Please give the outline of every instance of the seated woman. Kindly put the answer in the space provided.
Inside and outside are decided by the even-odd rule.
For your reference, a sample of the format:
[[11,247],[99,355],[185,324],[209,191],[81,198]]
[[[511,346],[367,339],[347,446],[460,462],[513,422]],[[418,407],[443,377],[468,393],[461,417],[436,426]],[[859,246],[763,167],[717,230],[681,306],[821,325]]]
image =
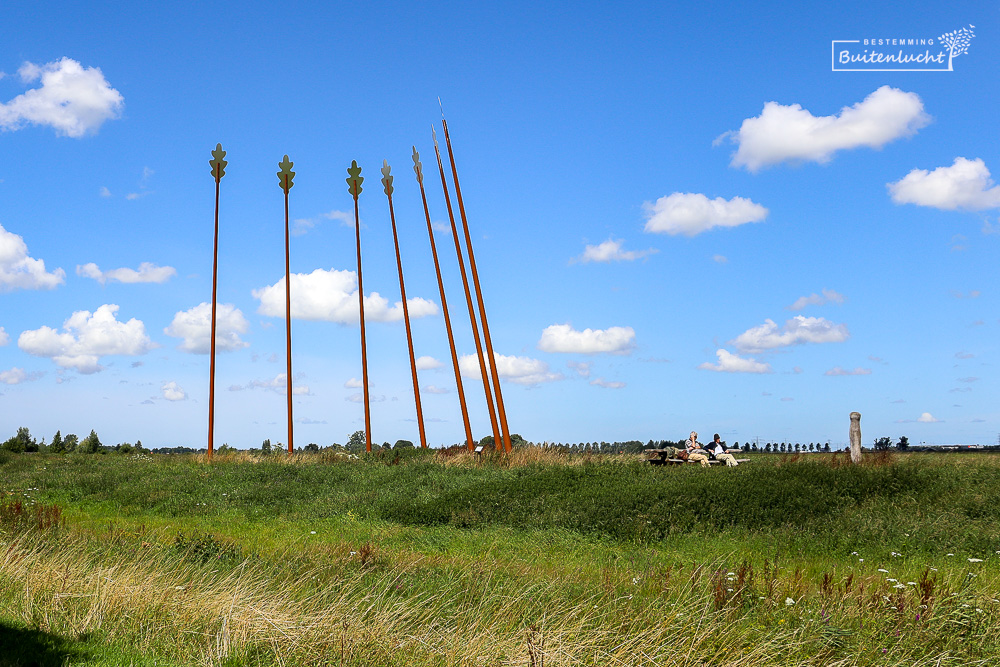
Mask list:
[[707,445],[705,449],[711,453],[712,458],[723,462],[728,466],[733,467],[739,465],[735,458],[729,453],[721,442],[719,434],[714,434],[713,442]]
[[701,443],[697,441],[698,432],[692,431],[689,438],[685,444],[686,450],[688,453],[688,460],[694,462],[699,462],[702,467],[709,467],[709,457],[706,451],[702,447]]

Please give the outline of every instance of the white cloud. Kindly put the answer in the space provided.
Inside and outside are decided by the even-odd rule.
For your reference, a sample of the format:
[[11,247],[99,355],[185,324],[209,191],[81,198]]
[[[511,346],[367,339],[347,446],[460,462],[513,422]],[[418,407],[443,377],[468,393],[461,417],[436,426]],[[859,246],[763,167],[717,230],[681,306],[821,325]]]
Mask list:
[[10,340],[9,336],[3,327],[0,327],[0,346],[4,346],[8,344]]
[[22,81],[28,83],[40,80],[42,86],[27,91],[5,104],[0,103],[0,130],[17,130],[28,124],[49,126],[55,129],[57,134],[77,138],[89,133],[94,134],[106,120],[117,118],[120,114],[123,106],[123,96],[110,85],[99,68],[85,68],[77,61],[65,58],[41,66],[26,62],[19,70]]
[[800,310],[810,305],[822,305],[829,303],[843,304],[847,298],[833,290],[823,289],[821,295],[813,293],[808,296],[799,297],[794,303],[787,307],[788,310]]
[[541,337],[537,345],[538,349],[547,352],[554,352],[588,354],[606,353],[629,354],[634,346],[635,331],[630,327],[612,326],[605,330],[596,329],[574,330],[569,323],[559,325],[552,325],[543,330]]
[[344,388],[363,388],[363,382],[356,378],[352,377],[344,383]]
[[101,197],[106,198],[110,197],[113,195],[110,191],[106,186],[102,186],[100,189],[99,193]]
[[33,258],[29,256],[27,246],[22,237],[6,230],[0,224],[0,292],[11,291],[15,289],[52,289],[64,282],[65,273],[61,267],[50,273],[45,271],[45,264],[43,260]]
[[[208,354],[211,350],[211,304],[204,302],[186,311],[180,311],[176,313],[170,325],[164,329],[164,333],[172,337],[184,339],[177,348],[185,352],[200,354]],[[250,325],[240,310],[231,304],[217,304],[216,321],[216,351],[221,352],[241,349],[247,347],[249,343],[242,341],[239,336],[247,332]]]
[[[563,380],[564,376],[560,373],[550,372],[548,364],[542,361],[526,357],[508,356],[494,353],[498,375],[511,382],[527,386],[534,386],[542,383]],[[459,366],[462,376],[469,378],[480,378],[481,374],[478,355],[461,355],[459,362]]]
[[415,360],[416,370],[428,370],[440,368],[444,366],[442,362],[430,356],[420,356]]
[[786,161],[814,161],[820,163],[828,162],[836,151],[866,146],[877,150],[890,141],[913,134],[930,121],[919,95],[883,85],[854,106],[842,108],[838,115],[816,117],[798,104],[782,105],[772,101],[766,103],[760,116],[745,119],[738,131],[726,133],[717,139],[716,144],[728,136],[738,147],[730,166],[743,167],[752,172],[771,165]]
[[743,358],[731,353],[724,349],[718,349],[716,353],[718,359],[718,363],[714,365],[708,362],[703,363],[697,367],[700,369],[720,372],[743,373],[750,373],[763,374],[772,372],[771,366],[766,363],[759,362],[753,359]]
[[918,417],[916,421],[920,423],[937,423],[941,421],[934,417],[928,412],[924,412]]
[[[291,274],[291,307],[293,319],[336,322],[343,324],[359,324],[359,311],[356,272],[347,270],[329,270],[317,269],[309,274]],[[276,284],[252,291],[253,296],[260,300],[259,314],[283,318],[285,314],[285,280],[283,276]],[[375,292],[364,298],[365,321],[389,322],[403,320],[402,302],[397,302],[390,308],[388,300]],[[410,319],[436,315],[439,310],[434,302],[418,297],[406,299]]]
[[913,204],[947,210],[963,209],[972,210],[981,210],[1000,207],[1000,187],[995,184],[983,160],[979,158],[970,160],[958,156],[950,167],[939,167],[930,172],[915,168],[899,181],[886,184],[893,202],[897,204]]
[[[281,373],[269,380],[254,380],[245,385],[233,385],[229,387],[229,391],[240,391],[246,389],[263,389],[273,391],[280,394],[287,394],[287,373]],[[293,395],[308,395],[310,392],[309,387],[305,385],[295,385],[294,380],[292,391]]]
[[567,367],[574,370],[581,377],[586,378],[590,376],[592,364],[591,362],[581,362],[571,361],[567,363]]
[[315,227],[321,219],[338,220],[340,221],[341,226],[353,226],[354,222],[353,213],[336,210],[333,210],[328,213],[321,214],[316,218],[312,218],[294,219],[290,234],[294,236],[300,236],[305,234]]
[[617,381],[607,381],[602,378],[596,378],[590,382],[590,385],[596,386],[604,388],[617,389],[624,388],[626,385],[626,383]]
[[178,401],[185,400],[187,396],[184,390],[173,381],[163,383],[161,390],[163,398],[170,401]]
[[744,353],[757,353],[773,349],[805,343],[819,343],[842,342],[850,338],[846,325],[833,323],[823,318],[806,317],[799,315],[787,321],[781,330],[772,320],[768,319],[762,325],[749,329],[730,342]]
[[109,282],[130,283],[164,283],[176,274],[176,270],[170,266],[161,267],[149,262],[142,262],[137,270],[129,268],[119,268],[102,272],[96,264],[91,262],[84,265],[77,265],[76,270],[77,275],[94,279],[103,285]]
[[155,346],[148,337],[142,322],[134,318],[125,323],[115,320],[120,306],[113,304],[104,304],[93,313],[85,310],[75,312],[63,324],[63,334],[47,326],[34,330],[25,331],[19,336],[18,345],[20,349],[35,356],[51,358],[59,367],[76,369],[79,373],[90,374],[104,369],[98,364],[100,357],[111,355],[126,355],[131,356],[144,354]]
[[719,254],[715,254],[712,258],[714,262],[721,264],[725,264],[729,261],[727,257]]
[[5,371],[0,371],[0,383],[11,385],[15,385],[24,382],[38,380],[44,373],[36,372],[28,373],[21,368],[15,367]]
[[434,385],[429,385],[424,388],[425,392],[432,394],[445,394],[450,393],[450,390],[443,388],[438,387]]
[[962,292],[953,290],[951,293],[952,296],[958,299],[967,298],[978,298],[982,293],[978,290],[972,290],[966,294]]
[[870,369],[859,367],[852,370],[847,370],[837,366],[823,373],[826,376],[850,376],[869,375],[873,372]]
[[736,196],[729,200],[719,197],[711,200],[703,194],[674,192],[671,195],[659,198],[655,203],[644,202],[642,206],[647,219],[644,230],[652,233],[681,234],[692,237],[715,227],[735,227],[746,223],[763,221],[769,213],[768,209],[748,199]]
[[646,257],[659,251],[658,249],[652,248],[640,251],[626,251],[622,249],[623,240],[609,239],[597,245],[587,245],[581,256],[570,261],[572,262],[588,263],[593,262],[631,261]]

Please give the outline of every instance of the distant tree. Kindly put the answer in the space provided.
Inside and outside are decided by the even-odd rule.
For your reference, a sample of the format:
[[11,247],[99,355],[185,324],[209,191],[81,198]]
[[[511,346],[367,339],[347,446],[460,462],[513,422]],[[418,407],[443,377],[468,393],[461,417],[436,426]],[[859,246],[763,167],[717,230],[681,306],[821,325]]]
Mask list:
[[365,431],[359,430],[350,435],[346,447],[349,452],[355,453],[363,451],[366,449],[366,444]]
[[262,443],[261,448],[262,454],[268,454],[272,453],[272,445],[270,439],[266,439]]
[[874,449],[877,451],[884,451],[889,449],[892,445],[892,439],[889,437],[879,437],[874,442]]
[[415,448],[414,443],[411,441],[402,439],[398,439],[393,446],[393,449]]
[[829,441],[824,444],[823,449],[824,452],[829,453],[831,450],[830,442]]
[[801,450],[801,444],[799,443],[795,443],[794,448],[795,452],[800,452]]
[[70,433],[63,440],[64,447],[66,452],[72,452],[76,450],[79,445],[78,437],[76,434]]
[[896,444],[897,449],[901,451],[907,451],[909,447],[909,442],[907,436],[901,436]]
[[783,441],[781,444],[780,442],[780,451],[781,453],[785,453],[786,449],[786,445]]
[[764,451],[770,453],[772,450],[772,446],[770,442],[766,443],[766,444],[764,448]]
[[[216,454],[227,454],[235,451],[235,448],[228,445],[228,443],[223,443],[223,445],[216,450]],[[141,441],[137,441],[136,448],[141,450]]]
[[511,447],[526,447],[529,443],[519,434],[515,433],[510,435]]
[[62,453],[66,451],[61,433],[58,429],[56,433],[53,437],[53,439],[49,446],[49,451],[55,453]]
[[315,443],[308,443],[304,449],[305,452],[314,453],[319,452],[319,446]]
[[809,443],[808,450],[808,451],[813,452],[815,451],[815,444],[813,443]]
[[[142,445],[141,440],[137,440],[134,446],[134,450],[138,453],[149,453]],[[227,447],[229,445],[224,444],[223,447]]]
[[755,442],[750,445],[750,449],[755,452],[758,451],[758,444]]
[[493,435],[486,435],[477,443],[485,449],[492,449],[495,445],[495,441]]
[[95,430],[92,430],[89,435],[80,442],[77,448],[77,451],[88,454],[98,453],[103,447]]
[[132,444],[126,442],[124,443],[119,443],[115,448],[116,452],[120,454],[126,455],[132,453],[134,449]]

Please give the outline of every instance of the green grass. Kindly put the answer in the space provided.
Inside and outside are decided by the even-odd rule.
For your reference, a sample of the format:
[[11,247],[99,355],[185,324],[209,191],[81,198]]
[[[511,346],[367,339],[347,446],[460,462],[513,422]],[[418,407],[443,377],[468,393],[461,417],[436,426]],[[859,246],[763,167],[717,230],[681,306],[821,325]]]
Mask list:
[[452,461],[416,451],[405,458],[369,457],[361,461],[235,457],[207,465],[196,457],[14,456],[0,464],[1,506],[58,506],[67,525],[38,528],[0,513],[0,545],[10,556],[0,570],[1,626],[52,644],[75,664],[268,664],[493,664],[497,665],[620,664],[983,664],[999,650],[1000,462],[988,456],[923,455],[883,458],[855,468],[832,456],[762,456],[737,469],[656,468],[634,457],[562,457],[547,455]]

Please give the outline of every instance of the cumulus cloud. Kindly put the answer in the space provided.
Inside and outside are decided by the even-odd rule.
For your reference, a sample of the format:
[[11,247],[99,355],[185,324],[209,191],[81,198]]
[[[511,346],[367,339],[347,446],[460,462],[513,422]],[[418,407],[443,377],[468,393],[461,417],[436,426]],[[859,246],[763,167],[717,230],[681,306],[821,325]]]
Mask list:
[[22,237],[6,230],[0,224],[0,292],[6,292],[18,289],[52,289],[64,282],[65,273],[61,267],[50,273],[45,270],[45,264],[43,260],[31,258],[28,254],[28,249]]
[[[281,373],[269,380],[254,380],[245,385],[233,385],[229,387],[229,391],[239,391],[249,389],[263,389],[273,391],[280,394],[287,394],[287,373]],[[308,395],[310,392],[309,387],[305,385],[296,385],[293,380],[292,395]]]
[[176,270],[170,266],[161,267],[149,262],[142,262],[138,269],[124,268],[113,269],[102,272],[96,264],[91,262],[83,265],[77,265],[76,270],[77,275],[93,279],[103,285],[109,282],[130,283],[164,283],[176,274]]
[[920,423],[937,423],[941,421],[932,416],[930,412],[924,412],[918,417],[916,421]]
[[575,371],[578,376],[585,378],[590,377],[592,364],[591,362],[581,362],[571,361],[567,363],[567,367]]
[[294,219],[290,234],[294,236],[300,236],[305,234],[315,227],[324,219],[340,221],[341,226],[354,226],[354,221],[353,214],[346,212],[337,210],[333,210],[328,213],[321,214],[315,218]]
[[415,363],[417,370],[430,370],[440,368],[444,366],[442,362],[430,356],[419,356],[415,361]]
[[634,346],[635,331],[630,327],[613,326],[605,330],[596,329],[574,330],[569,323],[560,325],[552,325],[543,330],[541,337],[537,345],[538,349],[547,352],[554,352],[588,354],[606,353],[619,354],[629,354]]
[[22,332],[18,340],[18,347],[31,355],[50,358],[61,367],[74,369],[83,374],[90,374],[104,369],[99,363],[100,356],[123,355],[131,356],[144,354],[155,346],[149,338],[141,321],[133,318],[124,323],[117,321],[116,316],[120,306],[113,304],[104,304],[92,313],[85,310],[75,312],[63,323],[63,334],[47,326]]
[[713,364],[706,362],[698,366],[699,369],[721,372],[742,373],[750,373],[763,374],[772,372],[770,364],[759,362],[753,359],[741,357],[731,353],[724,349],[718,349],[716,353],[718,360],[718,364]]
[[[291,274],[291,309],[293,319],[336,322],[343,324],[356,324],[360,322],[359,314],[356,272],[347,270],[329,270],[317,269],[309,274]],[[283,318],[285,314],[285,279],[283,276],[276,284],[252,291],[253,296],[261,302],[257,312],[263,315]],[[370,321],[389,322],[403,320],[402,302],[397,302],[390,307],[388,300],[375,291],[364,298],[365,320]],[[436,315],[439,310],[434,302],[419,297],[407,298],[408,315],[412,319]]]
[[[526,357],[508,356],[494,353],[498,375],[502,378],[514,383],[529,386],[535,386],[542,383],[557,381],[564,379],[562,373],[550,372],[548,364],[542,361]],[[481,377],[478,355],[461,355],[459,362],[459,366],[462,376],[469,378],[476,378]]]
[[38,372],[27,373],[23,368],[15,367],[5,371],[0,371],[0,383],[14,385],[29,381],[35,380],[41,377],[44,373]]
[[95,133],[105,121],[119,117],[124,103],[122,95],[110,85],[98,67],[84,67],[77,61],[65,57],[60,60],[41,65],[25,62],[18,72],[24,84],[40,81],[41,86],[29,90],[6,103],[0,103],[0,129],[10,131],[19,129],[29,124],[53,127],[57,134],[76,138]]
[[[185,352],[200,354],[208,354],[211,350],[211,304],[204,302],[186,311],[180,311],[176,313],[171,324],[164,329],[164,333],[172,337],[184,339],[177,348]],[[241,349],[250,345],[240,339],[240,335],[247,332],[249,324],[240,310],[231,304],[217,304],[216,321],[216,335],[215,342],[217,351],[228,351]]]
[[914,169],[899,181],[887,183],[887,187],[893,202],[897,204],[913,204],[947,210],[963,209],[968,210],[981,210],[1000,207],[1000,186],[995,184],[983,160],[979,158],[969,160],[963,157],[957,157],[951,166],[937,168],[932,171]]
[[728,132],[717,139],[716,144],[727,138],[739,146],[730,163],[734,167],[744,167],[752,173],[765,167],[787,161],[814,161],[820,163],[827,163],[837,151],[861,147],[880,148],[890,141],[912,135],[930,121],[919,95],[886,86],[879,88],[859,103],[841,109],[839,114],[827,116],[815,116],[798,104],[782,105],[772,101],[766,103],[760,116],[745,119],[738,131]]
[[744,353],[755,353],[805,343],[819,343],[842,342],[850,338],[846,325],[833,323],[823,318],[806,317],[799,315],[788,321],[781,328],[769,318],[762,325],[749,329],[730,342]]
[[431,394],[445,394],[450,393],[448,389],[438,387],[434,385],[429,385],[424,387],[424,391]]
[[736,196],[729,200],[719,197],[711,200],[702,193],[676,193],[657,199],[655,203],[644,202],[642,206],[647,219],[644,230],[653,233],[662,233],[692,237],[715,227],[734,227],[747,223],[763,221],[769,213],[768,209],[745,198]]
[[0,326],[0,346],[4,346],[8,344],[10,339],[4,328]]
[[833,290],[823,288],[822,295],[813,293],[808,296],[799,297],[794,303],[787,307],[788,310],[800,310],[811,305],[822,305],[829,303],[843,304],[847,298]]
[[571,260],[571,263],[578,262],[582,263],[597,262],[628,261],[633,261],[657,253],[659,249],[651,248],[640,251],[627,251],[622,248],[624,240],[610,238],[597,245],[587,245],[580,256]]
[[161,387],[162,397],[170,401],[178,401],[185,400],[187,396],[184,390],[173,381],[164,383]]
[[846,376],[869,375],[873,372],[870,369],[859,367],[852,370],[847,370],[837,366],[823,373],[826,376]]
[[617,389],[624,388],[626,385],[626,383],[618,381],[607,381],[602,378],[596,378],[590,382],[590,385],[597,386],[602,388]]
[[363,382],[356,378],[352,377],[344,383],[344,388],[363,388]]

